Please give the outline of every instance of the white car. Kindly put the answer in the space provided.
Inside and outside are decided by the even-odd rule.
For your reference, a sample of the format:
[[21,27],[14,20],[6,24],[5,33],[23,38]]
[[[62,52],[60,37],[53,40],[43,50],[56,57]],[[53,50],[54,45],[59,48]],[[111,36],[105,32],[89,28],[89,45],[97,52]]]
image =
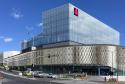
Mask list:
[[34,73],[34,77],[39,77],[43,78],[46,77],[46,78],[50,75],[46,73],[43,73],[42,71],[38,71]]
[[34,77],[39,77],[39,74],[43,72],[40,71],[34,71],[33,73]]
[[57,75],[55,75],[51,73],[48,75],[48,78],[58,78]]
[[45,78],[43,77],[47,78],[49,75],[50,74],[44,73],[40,73],[39,76]]

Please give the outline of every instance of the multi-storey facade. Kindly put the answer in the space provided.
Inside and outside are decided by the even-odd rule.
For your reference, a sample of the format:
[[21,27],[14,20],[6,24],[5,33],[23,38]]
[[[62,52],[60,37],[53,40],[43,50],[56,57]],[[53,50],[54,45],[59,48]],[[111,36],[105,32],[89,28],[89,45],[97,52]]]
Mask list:
[[[71,72],[73,72],[73,66],[75,66],[74,69],[74,71],[79,72],[84,72],[84,71],[89,73],[90,72],[94,74],[103,74],[103,75],[107,73],[113,68],[114,70],[117,69],[118,65],[117,64],[118,62],[117,57],[119,53],[118,52],[119,47],[115,45],[80,45],[76,46],[65,46],[61,47],[47,48],[40,49],[33,51],[20,54],[14,56],[10,58],[7,58],[10,60],[8,64],[9,66],[22,67],[22,66],[27,67],[32,66],[30,65],[34,64],[34,66],[40,69],[40,67],[43,71],[47,71],[51,69],[47,69],[47,67],[50,68],[49,66],[53,67],[53,73],[58,73],[57,69],[58,70],[61,70],[63,68],[66,73]],[[101,72],[97,70],[100,69],[101,71]],[[84,67],[88,67],[88,69],[86,68]],[[60,72],[61,73],[64,71]]]
[[0,65],[6,65],[8,61],[3,59],[7,59],[7,58],[20,53],[20,51],[6,51],[4,52],[0,52]]
[[119,32],[113,29],[100,21],[96,19],[90,15],[86,13],[80,9],[70,4],[67,4],[48,10],[42,13],[43,31],[43,33],[37,36],[32,38],[33,39],[29,41],[27,47],[36,46],[45,45],[62,42],[68,42],[70,46],[71,45],[70,42],[74,42],[84,44],[112,44],[119,45]]

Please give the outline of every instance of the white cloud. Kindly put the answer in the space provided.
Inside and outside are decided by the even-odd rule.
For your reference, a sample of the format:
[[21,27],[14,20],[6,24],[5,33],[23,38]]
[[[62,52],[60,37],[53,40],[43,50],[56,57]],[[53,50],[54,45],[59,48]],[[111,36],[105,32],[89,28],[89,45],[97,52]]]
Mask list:
[[5,43],[12,42],[13,40],[13,38],[8,37],[3,39]]
[[14,41],[12,40],[14,39],[10,37],[0,36],[0,39],[6,43]]
[[25,26],[26,30],[30,31],[34,30],[34,27],[32,26],[26,26],[26,28]]
[[19,19],[23,17],[23,14],[18,10],[14,8],[12,10],[11,16],[16,19]]
[[43,23],[40,23],[36,26],[41,27],[43,26]]

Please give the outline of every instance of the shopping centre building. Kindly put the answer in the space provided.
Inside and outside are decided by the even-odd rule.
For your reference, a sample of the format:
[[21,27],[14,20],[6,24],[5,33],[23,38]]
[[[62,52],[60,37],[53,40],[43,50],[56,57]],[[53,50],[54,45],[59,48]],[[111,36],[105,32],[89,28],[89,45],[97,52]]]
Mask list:
[[28,68],[32,68],[34,70],[41,70],[48,73],[81,73],[83,72],[94,75],[105,75],[110,73],[108,72],[114,72],[114,75],[118,70],[124,73],[121,74],[124,74],[125,66],[124,67],[125,61],[124,62],[125,56],[125,48],[122,46],[120,46],[120,36],[119,32],[98,20],[92,16],[83,11],[77,7],[73,6],[73,5],[68,3],[63,5],[46,11],[42,13],[43,32],[27,41],[22,42],[22,53],[6,58],[8,66],[9,66],[14,69],[25,70]]

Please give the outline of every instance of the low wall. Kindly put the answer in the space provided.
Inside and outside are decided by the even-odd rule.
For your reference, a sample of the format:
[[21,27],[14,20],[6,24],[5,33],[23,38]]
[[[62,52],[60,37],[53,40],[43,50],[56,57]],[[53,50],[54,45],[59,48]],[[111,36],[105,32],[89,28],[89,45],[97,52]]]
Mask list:
[[[118,77],[118,81],[125,81],[125,76],[113,76],[113,79],[114,78],[116,78],[117,79]],[[106,79],[112,78],[112,77],[112,76],[102,76],[100,77],[104,77],[102,78],[106,77]]]

